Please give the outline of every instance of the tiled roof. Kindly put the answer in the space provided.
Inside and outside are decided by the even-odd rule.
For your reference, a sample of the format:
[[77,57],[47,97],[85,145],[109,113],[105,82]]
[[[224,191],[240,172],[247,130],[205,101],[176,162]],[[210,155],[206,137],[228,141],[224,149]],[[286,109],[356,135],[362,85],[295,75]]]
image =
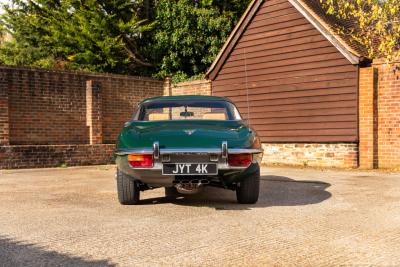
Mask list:
[[[347,29],[353,29],[357,30],[358,26],[356,22],[351,20],[341,20],[332,15],[327,15],[319,0],[287,0],[292,4],[333,44],[337,47],[340,52],[354,64],[358,64],[364,61],[368,61],[367,56],[367,49],[355,41],[348,35],[340,33],[336,30],[337,26],[341,26]],[[250,4],[223,47],[217,57],[212,64],[207,72],[206,77],[212,79],[216,76],[223,64],[236,44],[248,25],[256,14],[263,2],[269,0],[253,0]]]
[[[336,16],[327,14],[325,9],[319,0],[300,0],[313,11],[317,17],[325,23],[330,29],[333,33],[337,32],[337,26],[341,27],[345,29],[352,29],[356,31],[360,27],[356,21],[349,19],[338,19]],[[339,36],[345,43],[350,48],[359,56],[367,56],[368,54],[367,49],[359,43],[354,40],[351,36],[343,33],[338,33]]]

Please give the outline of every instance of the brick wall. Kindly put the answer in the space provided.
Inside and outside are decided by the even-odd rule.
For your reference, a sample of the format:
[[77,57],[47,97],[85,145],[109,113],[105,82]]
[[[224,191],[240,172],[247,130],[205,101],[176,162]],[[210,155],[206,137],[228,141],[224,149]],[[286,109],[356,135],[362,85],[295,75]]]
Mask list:
[[388,65],[378,61],[374,66],[377,70],[378,75],[377,79],[378,93],[377,113],[376,116],[378,117],[375,135],[375,139],[377,143],[378,167],[381,168],[400,168],[400,63],[395,63]]
[[360,68],[359,83],[359,154],[359,158],[360,168],[371,169],[377,166],[377,149],[374,137],[374,130],[376,127],[376,102],[377,98],[376,69],[372,67],[367,67],[363,68]]
[[347,168],[358,168],[358,144],[316,144],[318,143],[302,144],[291,143],[285,144],[273,144],[269,143],[267,144],[263,144],[264,152],[262,163],[268,165],[280,165],[301,166],[324,167]]
[[[143,98],[163,95],[163,81],[146,78],[119,75],[82,73],[50,71],[37,69],[13,68],[0,66],[0,75],[8,80],[5,85],[8,89],[10,136],[10,144],[14,145],[71,144],[88,144],[90,140],[90,125],[88,125],[86,113],[87,107],[86,99],[87,81],[94,82],[98,90],[98,95],[101,111],[95,111],[101,115],[102,143],[114,143],[122,126],[132,115],[134,108]],[[96,129],[95,133],[99,134],[99,129]]]
[[86,125],[86,115],[85,90],[86,76],[70,73],[49,72],[42,70],[18,69],[4,67],[0,67],[0,72],[7,77],[8,82],[9,102],[10,144],[14,145],[29,144],[83,144],[87,143],[88,137],[88,133]]
[[359,119],[360,127],[360,167],[369,169],[376,168],[389,168],[391,169],[400,167],[400,63],[396,63],[386,64],[379,60],[375,60],[371,67],[360,69],[360,98],[359,103],[360,115]]
[[165,95],[211,95],[211,81],[207,80],[197,80],[195,81],[194,81],[179,83],[168,88],[168,85],[166,86],[164,91]]
[[75,72],[51,71],[41,69],[19,68],[4,66],[0,66],[0,143],[1,147],[0,158],[0,168],[48,167],[63,163],[71,165],[110,163],[110,147],[113,147],[118,135],[124,123],[130,119],[137,103],[145,98],[163,95],[163,88],[164,82],[149,78],[118,75]]
[[[52,71],[24,68],[16,68],[0,66],[0,168],[51,167],[63,164],[72,165],[102,164],[111,162],[111,155],[117,135],[125,121],[129,119],[137,103],[144,98],[162,95],[211,95],[211,82],[203,80],[182,83],[172,86],[169,78],[163,81],[146,78],[116,75]],[[360,166],[364,168],[400,168],[400,62],[389,65],[375,61],[372,67],[360,68],[359,113],[360,130],[359,159]],[[358,166],[358,144],[293,144],[263,144],[265,150],[264,163],[288,165],[353,168]]]
[[127,76],[112,76],[101,80],[103,89],[102,98],[103,107],[102,111],[103,117],[102,121],[103,133],[103,142],[108,143],[114,143],[124,123],[132,118],[133,112],[139,102],[146,98],[154,97],[163,95],[163,81],[156,80],[148,78],[133,77]]
[[6,76],[0,73],[0,146],[3,145],[8,145],[9,143],[9,115],[8,96],[8,92],[7,81]]
[[7,146],[0,146],[0,169],[32,168],[59,167],[64,165],[69,166],[92,165],[109,164],[113,163],[113,159],[112,154],[115,148],[115,144],[104,144],[100,145],[29,145]]

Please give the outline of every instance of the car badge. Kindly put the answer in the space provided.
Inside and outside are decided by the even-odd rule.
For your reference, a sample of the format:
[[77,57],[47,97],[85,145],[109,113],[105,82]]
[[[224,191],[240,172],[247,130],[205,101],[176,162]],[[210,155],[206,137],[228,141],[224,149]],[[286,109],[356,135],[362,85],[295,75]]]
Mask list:
[[188,134],[188,135],[192,135],[196,130],[184,130],[184,132]]

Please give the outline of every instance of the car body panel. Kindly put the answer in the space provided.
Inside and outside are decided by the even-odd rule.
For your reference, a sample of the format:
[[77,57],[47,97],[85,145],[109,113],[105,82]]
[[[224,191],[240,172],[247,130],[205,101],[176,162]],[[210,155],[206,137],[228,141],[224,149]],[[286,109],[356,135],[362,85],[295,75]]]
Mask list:
[[229,140],[228,146],[232,148],[246,148],[251,147],[255,137],[255,132],[248,127],[243,121],[220,121],[206,120],[202,121],[188,120],[181,120],[179,121],[163,121],[147,122],[133,121],[128,123],[120,135],[118,141],[118,148],[144,148],[152,147],[154,142],[160,142],[160,148],[180,148],[184,147],[203,148],[220,148],[221,142]]

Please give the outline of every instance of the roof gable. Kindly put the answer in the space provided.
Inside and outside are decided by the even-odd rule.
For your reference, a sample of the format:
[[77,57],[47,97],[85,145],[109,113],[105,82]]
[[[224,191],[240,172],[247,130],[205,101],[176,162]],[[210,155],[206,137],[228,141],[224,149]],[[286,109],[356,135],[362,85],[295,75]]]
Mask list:
[[[363,54],[363,49],[355,49],[358,48],[351,44],[350,40],[343,38],[335,33],[331,24],[338,24],[338,21],[334,21],[333,16],[326,15],[319,4],[319,0],[286,0],[290,3],[324,36],[327,40],[335,46],[341,54],[345,57],[354,65],[359,64]],[[218,55],[207,72],[206,77],[212,80],[214,80],[227,59],[233,50],[248,26],[264,2],[269,0],[253,0],[231,34]]]
[[252,0],[245,12],[230,35],[222,48],[206,74],[206,77],[209,77],[212,81],[216,77],[216,73],[220,70],[228,56],[234,48],[236,44],[256,13],[260,7],[264,0]]

